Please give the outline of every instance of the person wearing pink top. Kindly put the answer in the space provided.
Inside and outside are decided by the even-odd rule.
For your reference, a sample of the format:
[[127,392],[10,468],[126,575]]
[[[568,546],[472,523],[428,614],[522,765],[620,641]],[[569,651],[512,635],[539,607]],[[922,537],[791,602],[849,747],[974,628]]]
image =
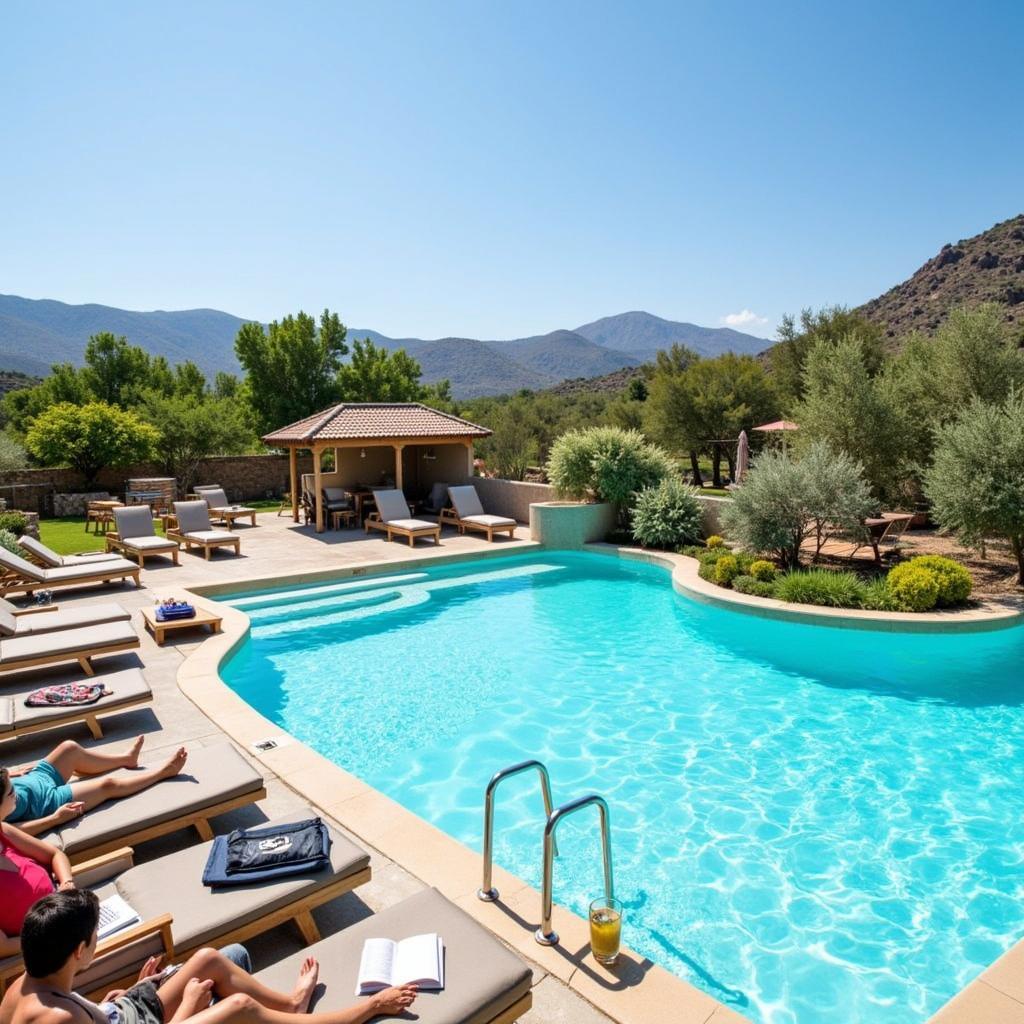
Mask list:
[[16,955],[21,952],[20,935],[23,921],[30,907],[40,898],[57,890],[69,890],[75,888],[70,862],[65,854],[52,845],[27,834],[6,821],[15,806],[16,796],[8,771],[0,767],[0,958]]

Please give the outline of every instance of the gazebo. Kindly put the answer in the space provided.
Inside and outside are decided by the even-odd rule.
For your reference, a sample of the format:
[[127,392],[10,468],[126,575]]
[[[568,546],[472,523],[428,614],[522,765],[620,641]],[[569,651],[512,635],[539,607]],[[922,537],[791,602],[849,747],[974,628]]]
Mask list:
[[[307,449],[312,453],[317,533],[324,531],[323,487],[330,486],[354,489],[374,486],[411,487],[427,491],[434,482],[461,484],[473,476],[473,442],[492,433],[486,428],[419,403],[342,403],[266,434],[262,439],[266,446],[289,449],[290,483],[293,521],[299,520],[298,450]],[[324,472],[321,460],[325,451],[334,451],[333,469]]]

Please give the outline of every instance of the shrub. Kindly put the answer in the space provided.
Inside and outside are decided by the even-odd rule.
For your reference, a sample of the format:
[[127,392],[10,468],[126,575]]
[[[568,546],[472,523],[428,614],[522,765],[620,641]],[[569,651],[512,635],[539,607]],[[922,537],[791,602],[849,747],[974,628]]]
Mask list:
[[594,499],[618,505],[621,518],[632,502],[634,495],[645,488],[654,486],[674,472],[673,462],[665,451],[649,443],[639,431],[602,426],[571,431],[560,436],[552,446],[547,466],[548,476],[558,495],[579,499]]
[[732,580],[732,590],[740,593],[765,598],[771,598],[775,596],[775,583],[763,581],[751,575],[740,575]]
[[939,590],[936,604],[940,607],[954,606],[966,602],[972,592],[972,579],[968,570],[962,565],[951,559],[940,556],[931,555],[913,557],[908,564],[929,569],[936,577]]
[[884,577],[878,577],[864,584],[861,601],[861,605],[864,609],[882,611],[890,611],[897,610],[894,598]]
[[20,537],[24,532],[27,523],[27,519],[22,513],[15,511],[0,512],[0,530],[9,532],[16,537]]
[[0,528],[0,545],[8,551],[21,557],[24,557],[24,553],[18,544],[16,535],[7,529]]
[[775,595],[778,599],[794,603],[846,608],[861,607],[864,586],[854,572],[838,572],[822,569],[792,570],[780,576],[775,585]]
[[724,546],[725,541],[723,537],[719,535],[711,535],[706,539],[705,544],[707,548],[716,548]]
[[681,548],[679,553],[693,558],[698,559],[707,551],[703,545],[688,545]]
[[757,560],[752,562],[749,568],[749,575],[758,581],[768,583],[774,582],[777,576],[777,571],[775,566],[771,562],[764,560]]
[[14,438],[5,432],[0,434],[0,471],[10,471],[25,468],[27,464],[27,454],[23,446]]
[[937,575],[927,568],[907,562],[898,565],[891,569],[886,578],[889,591],[892,596],[894,606],[897,610],[911,612],[925,612],[935,607],[939,593],[939,584]]
[[743,485],[736,489],[733,500],[723,511],[723,521],[730,536],[745,548],[759,552],[771,552],[786,567],[793,568],[799,565],[801,545],[807,537],[815,536],[818,549],[831,532],[838,529],[854,531],[860,529],[862,520],[870,509],[871,499],[858,464],[842,453],[833,451],[821,442],[811,446],[800,461],[793,460],[786,453],[762,452]]
[[696,491],[675,477],[668,477],[653,487],[646,488],[637,495],[632,514],[633,536],[643,545],[675,548],[686,544],[690,544],[699,539],[702,525],[702,509],[696,497]]
[[734,556],[730,554],[717,559],[714,565],[714,581],[720,585],[725,587],[729,586],[733,579],[742,573],[738,559]]

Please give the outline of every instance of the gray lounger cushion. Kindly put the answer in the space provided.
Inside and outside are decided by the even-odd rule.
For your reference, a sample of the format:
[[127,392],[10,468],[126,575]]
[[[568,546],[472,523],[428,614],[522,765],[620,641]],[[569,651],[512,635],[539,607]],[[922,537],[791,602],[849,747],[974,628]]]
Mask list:
[[190,540],[194,542],[211,545],[224,544],[230,543],[234,544],[238,542],[238,536],[230,532],[211,529],[212,530],[195,531],[191,531],[185,535]]
[[397,940],[427,932],[438,932],[445,944],[445,991],[420,993],[411,1011],[418,1024],[486,1024],[531,991],[531,969],[482,926],[435,890],[430,888],[353,925],[257,973],[257,979],[278,990],[291,991],[304,956],[316,956],[320,963],[320,985],[311,1007],[315,1012],[336,1011],[358,1001],[354,994],[364,940],[371,937],[385,937]]
[[[190,747],[184,773],[125,799],[108,802],[41,838],[57,845],[69,854],[118,839],[247,794],[258,792],[263,786],[261,775],[227,742],[207,747]],[[156,759],[144,755],[144,760],[149,764]]]
[[138,505],[129,507],[114,509],[114,515],[118,536],[122,540],[156,536],[152,511],[148,505]]
[[[52,611],[23,614],[15,618],[15,631],[13,635],[17,637],[46,633],[116,622],[126,622],[131,620],[131,614],[114,601],[89,605],[64,606]],[[0,632],[4,632],[4,612],[0,606]]]
[[58,583],[106,575],[117,576],[122,570],[134,574],[138,571],[138,566],[118,556],[101,560],[90,560],[79,565],[50,568],[41,568],[10,552],[6,549],[0,547],[0,566],[17,573],[24,578],[41,583]]
[[211,530],[208,507],[206,500],[194,500],[190,501],[174,501],[174,512],[178,525],[178,532],[185,534]]
[[110,552],[91,552],[79,555],[61,555],[34,537],[24,535],[18,538],[19,546],[42,560],[50,567],[55,568],[64,566],[89,565],[97,562],[113,560],[119,558],[117,554]]
[[97,648],[123,644],[138,644],[138,635],[130,622],[121,621],[44,633],[34,633],[0,639],[0,667],[12,667],[20,662],[44,658],[59,660],[63,655],[72,660]]
[[510,526],[517,526],[516,521],[507,517],[496,516],[485,513],[475,487],[471,485],[464,485],[449,488],[449,494],[458,517],[462,520],[489,527]]
[[395,488],[391,490],[374,490],[373,493],[378,512],[382,521],[388,525],[401,530],[416,532],[421,530],[428,531],[436,531],[438,524],[409,517],[408,504],[403,493]]
[[254,509],[242,505],[232,506],[228,499],[224,490],[220,488],[210,488],[204,491],[199,492],[211,510],[216,511],[220,511],[226,509],[232,509],[237,512],[248,513],[255,511]]
[[[213,843],[194,845],[168,856],[135,866],[113,881],[117,891],[145,921],[171,910],[174,918],[172,931],[176,948],[186,949],[212,942],[232,929],[304,898],[344,877],[357,873],[369,865],[369,854],[331,828],[331,870],[322,870],[253,885],[220,889],[214,892],[202,885],[201,877]],[[299,821],[316,817],[315,812],[308,807],[254,827],[265,828],[270,825]],[[173,904],[168,903],[168,893],[174,893]]]
[[140,536],[122,539],[121,543],[126,550],[147,552],[166,551],[174,551],[179,548],[179,544],[172,540],[155,535],[149,536]]
[[94,681],[104,684],[113,693],[108,697],[103,697],[94,704],[68,707],[29,707],[25,705],[25,698],[37,688],[39,684],[28,685],[13,694],[5,691],[0,700],[0,735],[44,721],[57,725],[63,720],[80,720],[83,714],[92,712],[104,713],[116,710],[119,705],[137,702],[139,698],[151,697],[151,690],[139,669],[132,668],[116,672],[105,674]]

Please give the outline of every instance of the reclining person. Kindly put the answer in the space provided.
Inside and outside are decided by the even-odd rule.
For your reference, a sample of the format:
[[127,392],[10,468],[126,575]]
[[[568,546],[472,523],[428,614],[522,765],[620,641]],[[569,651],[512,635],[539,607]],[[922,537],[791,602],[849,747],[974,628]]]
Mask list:
[[187,1019],[199,1024],[363,1024],[379,1016],[400,1014],[412,1004],[417,994],[413,986],[386,989],[345,1010],[309,1014],[309,1005],[317,983],[319,966],[314,958],[306,957],[292,993],[281,993],[268,988],[215,950],[201,949],[173,973],[151,973],[157,965],[152,959],[143,970],[145,975],[133,988],[108,993],[105,1001],[97,1005],[72,992],[76,973],[90,965],[96,948],[99,907],[97,896],[90,891],[72,890],[42,897],[27,914],[22,933],[22,950],[26,971],[9,989],[0,1006],[0,1024],[180,1024]]
[[[163,780],[181,774],[188,755],[184,747],[180,748],[161,766],[154,768],[139,768],[139,757],[144,739],[140,735],[126,753],[118,755],[89,751],[72,741],[64,741],[37,764],[9,770],[16,804],[5,820],[18,824],[22,831],[31,835],[39,835],[78,817],[105,802],[133,795]],[[139,769],[136,773],[126,776],[100,775],[121,768]]]

